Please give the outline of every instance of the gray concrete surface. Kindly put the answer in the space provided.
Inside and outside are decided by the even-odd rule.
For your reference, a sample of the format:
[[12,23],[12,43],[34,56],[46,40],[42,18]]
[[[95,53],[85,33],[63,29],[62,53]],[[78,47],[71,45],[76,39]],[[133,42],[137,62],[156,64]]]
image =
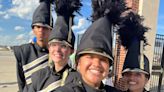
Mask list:
[[0,92],[17,92],[18,90],[16,75],[16,66],[15,57],[14,57],[12,52],[3,50],[4,51],[0,51]]

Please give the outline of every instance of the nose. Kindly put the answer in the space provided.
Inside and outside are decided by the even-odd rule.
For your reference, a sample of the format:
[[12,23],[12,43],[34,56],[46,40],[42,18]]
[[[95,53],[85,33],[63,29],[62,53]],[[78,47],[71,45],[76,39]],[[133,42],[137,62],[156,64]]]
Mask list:
[[39,31],[43,31],[44,29],[44,27],[39,27]]
[[96,66],[100,66],[101,64],[101,62],[99,58],[94,58],[93,61],[93,65]]
[[136,78],[134,77],[136,77],[133,73],[129,75],[129,79],[131,79],[132,80]]
[[61,50],[61,46],[58,45],[56,49],[56,51],[60,52]]

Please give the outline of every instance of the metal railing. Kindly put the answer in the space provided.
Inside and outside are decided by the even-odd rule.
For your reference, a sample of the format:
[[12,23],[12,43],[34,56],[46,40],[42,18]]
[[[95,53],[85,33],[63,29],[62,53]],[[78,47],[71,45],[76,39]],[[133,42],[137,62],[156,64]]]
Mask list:
[[164,80],[163,76],[164,76],[163,72],[163,68],[161,66],[161,62],[164,62],[164,58],[162,61],[162,55],[164,55],[164,35],[157,34],[156,37],[154,49],[154,53],[152,65],[152,72],[150,86],[150,91],[153,92],[164,92]]

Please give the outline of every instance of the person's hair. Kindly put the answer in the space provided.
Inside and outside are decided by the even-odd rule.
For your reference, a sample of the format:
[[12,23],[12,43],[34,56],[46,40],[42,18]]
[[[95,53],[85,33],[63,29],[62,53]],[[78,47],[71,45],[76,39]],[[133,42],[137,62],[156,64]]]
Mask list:
[[32,26],[32,29],[34,29],[34,26]]
[[150,75],[149,74],[145,74],[145,77],[149,80],[150,79]]

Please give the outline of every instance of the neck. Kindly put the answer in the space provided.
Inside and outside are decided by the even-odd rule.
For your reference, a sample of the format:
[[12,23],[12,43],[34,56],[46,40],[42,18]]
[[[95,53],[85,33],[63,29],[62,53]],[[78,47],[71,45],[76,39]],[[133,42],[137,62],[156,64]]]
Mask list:
[[48,42],[37,41],[37,44],[41,47],[47,47],[49,45],[47,44]]
[[96,84],[88,82],[89,81],[86,81],[83,79],[87,85],[88,85],[96,89],[99,89],[101,84],[101,82]]
[[66,65],[67,64],[54,64],[55,66],[55,71],[58,72],[63,69]]
[[130,92],[143,92],[145,90],[143,89],[140,89],[136,90],[131,91],[130,89]]

